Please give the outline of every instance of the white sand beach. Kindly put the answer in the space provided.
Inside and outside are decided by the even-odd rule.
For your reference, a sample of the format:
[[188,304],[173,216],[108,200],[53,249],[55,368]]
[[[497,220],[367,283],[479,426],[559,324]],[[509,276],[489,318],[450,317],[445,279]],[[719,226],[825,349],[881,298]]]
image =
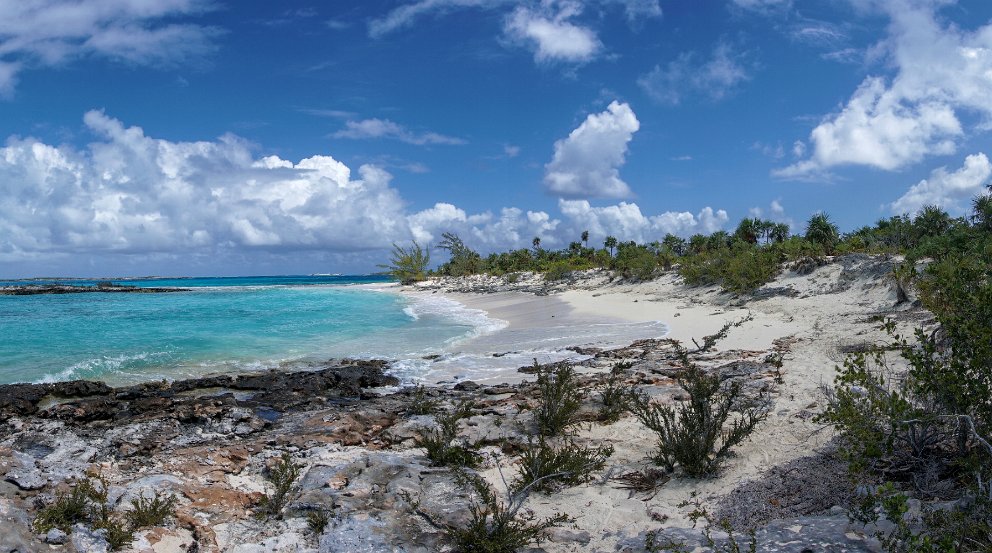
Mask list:
[[[612,536],[657,526],[658,513],[666,514],[665,526],[689,527],[688,508],[677,507],[695,491],[704,502],[720,497],[772,467],[813,453],[833,437],[830,431],[813,421],[814,415],[822,410],[825,398],[821,387],[830,384],[843,357],[838,348],[884,337],[868,319],[872,313],[893,309],[896,299],[894,288],[884,273],[887,267],[869,259],[825,265],[807,276],[787,272],[763,288],[757,299],[736,298],[713,287],[688,288],[673,274],[645,283],[611,283],[595,278],[548,297],[510,291],[487,293],[443,292],[448,297],[510,323],[505,330],[542,328],[553,320],[555,325],[665,322],[669,327],[668,337],[687,343],[718,331],[725,323],[738,321],[750,314],[753,319],[731,330],[710,355],[716,363],[733,359],[761,359],[772,349],[785,354],[781,385],[769,382],[773,403],[769,418],[742,444],[717,477],[705,480],[676,479],[663,486],[648,500],[604,483],[573,487],[551,497],[534,496],[531,506],[543,517],[558,511],[577,513],[577,526],[592,537],[589,545],[548,545],[548,551],[579,551],[612,548]],[[651,466],[647,458],[656,444],[654,435],[631,417],[610,425],[590,425],[579,432],[580,438],[594,444],[610,444],[616,449],[608,464],[618,471]],[[489,348],[511,349],[514,344],[497,342],[506,333],[487,336]],[[499,472],[492,468],[486,475],[498,486]],[[499,376],[513,380],[509,371]]]

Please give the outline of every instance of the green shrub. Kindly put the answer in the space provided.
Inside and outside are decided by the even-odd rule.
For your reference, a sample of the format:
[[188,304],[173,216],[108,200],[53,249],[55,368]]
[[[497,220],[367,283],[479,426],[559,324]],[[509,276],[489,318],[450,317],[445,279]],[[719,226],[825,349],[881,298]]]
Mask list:
[[276,463],[267,469],[265,476],[274,489],[271,493],[263,497],[259,505],[258,514],[262,517],[278,515],[288,503],[295,490],[295,482],[299,475],[301,467],[294,462],[289,452],[284,452]]
[[540,365],[535,359],[534,366],[538,388],[540,393],[540,402],[535,412],[535,416],[538,429],[541,434],[547,436],[556,436],[562,433],[569,427],[578,421],[577,416],[580,406],[581,394],[579,390],[575,371],[571,364],[565,361],[544,365]]
[[33,522],[33,529],[39,533],[45,533],[56,528],[68,533],[76,523],[88,525],[94,530],[104,530],[106,539],[111,550],[118,550],[133,543],[133,534],[130,525],[123,523],[107,504],[107,482],[100,478],[98,487],[89,479],[80,480],[66,493],[59,493],[53,503],[43,508],[36,516]]
[[130,545],[134,540],[134,532],[129,524],[123,522],[113,515],[109,508],[103,506],[93,525],[93,530],[104,530],[106,539],[110,550],[113,551],[119,550]]
[[[658,435],[658,448],[652,460],[672,472],[677,465],[690,477],[701,477],[715,473],[721,461],[730,453],[731,449],[750,435],[758,424],[767,417],[767,409],[758,405],[756,399],[743,397],[738,382],[722,387],[719,375],[708,375],[690,360],[687,350],[675,342],[676,350],[684,366],[676,381],[689,397],[688,402],[673,406],[658,404],[642,393],[633,395],[629,409],[646,426]],[[728,429],[724,428],[735,406],[741,409],[740,415],[733,420]]]
[[394,243],[389,264],[380,265],[378,266],[387,270],[385,271],[405,285],[425,280],[430,259],[430,248],[423,249],[415,240],[410,247],[404,248]]
[[426,388],[422,384],[415,387],[410,396],[410,401],[407,409],[407,413],[413,415],[430,415],[436,412],[440,403],[439,401],[430,397]]
[[549,265],[544,272],[544,280],[548,282],[554,282],[563,280],[567,278],[571,275],[572,269],[570,265],[567,261],[561,260],[563,261],[556,261]]
[[613,448],[609,446],[594,448],[581,446],[569,440],[557,447],[550,446],[544,436],[539,436],[538,441],[530,440],[523,449],[519,459],[521,468],[518,478],[514,483],[514,489],[520,490],[532,485],[535,491],[551,491],[564,486],[573,486],[589,481],[593,471],[600,470],[613,452]]
[[425,449],[427,457],[433,466],[474,467],[479,463],[479,454],[466,443],[455,443],[457,438],[459,421],[471,415],[472,403],[463,402],[450,412],[434,415],[438,426],[415,439],[415,445]]
[[514,491],[508,491],[505,499],[498,496],[483,478],[476,475],[463,472],[458,475],[461,483],[473,490],[478,500],[470,506],[470,521],[464,527],[448,527],[448,534],[457,551],[464,553],[513,553],[533,543],[540,543],[544,533],[549,529],[574,522],[572,518],[562,513],[557,513],[544,519],[538,519],[533,512],[523,508],[532,488],[530,486]]
[[312,511],[307,514],[307,524],[312,533],[318,536],[323,533],[330,521],[330,514],[328,510],[322,509]]
[[598,413],[598,419],[603,422],[615,422],[626,411],[633,387],[624,383],[625,371],[633,367],[631,362],[619,362],[614,364],[604,386],[600,392],[600,407]]
[[[843,451],[856,477],[867,482],[883,481],[872,493],[864,495],[855,514],[869,520],[879,507],[897,526],[891,534],[878,536],[887,551],[992,551],[992,400],[988,391],[992,385],[992,266],[989,262],[992,238],[978,234],[967,246],[955,245],[930,264],[916,282],[922,304],[935,315],[938,325],[933,331],[916,330],[911,340],[898,335],[895,323],[889,320],[881,326],[891,337],[890,344],[850,355],[839,369],[833,389],[828,390],[828,406],[818,419],[836,427],[843,441]],[[904,520],[906,491],[921,500],[959,498],[949,509],[924,509],[920,516]]]
[[735,293],[746,293],[754,290],[773,279],[780,272],[780,255],[771,247],[761,247],[736,240],[731,247],[724,247],[682,257],[679,262],[678,272],[686,285],[693,286],[720,284],[724,290]]
[[777,255],[772,251],[751,246],[742,245],[733,249],[725,255],[720,272],[721,285],[724,290],[736,293],[747,293],[755,290],[776,277],[780,270],[780,263]]
[[59,493],[51,504],[41,509],[36,516],[33,522],[34,530],[38,533],[46,533],[50,530],[56,528],[68,533],[74,524],[90,522],[92,513],[91,507],[94,502],[105,500],[105,493],[97,489],[89,479],[79,480],[67,493]]
[[141,496],[131,501],[132,508],[123,515],[132,529],[136,530],[140,528],[160,526],[170,517],[174,515],[177,498],[172,495],[164,496],[156,492],[151,500]]

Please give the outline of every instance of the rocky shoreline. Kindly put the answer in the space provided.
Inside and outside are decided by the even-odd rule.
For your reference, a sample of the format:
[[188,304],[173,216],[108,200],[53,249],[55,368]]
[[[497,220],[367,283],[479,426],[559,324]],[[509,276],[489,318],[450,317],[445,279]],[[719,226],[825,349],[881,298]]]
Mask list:
[[[31,523],[38,512],[83,479],[96,479],[106,486],[106,508],[126,512],[133,499],[165,494],[176,498],[175,513],[162,525],[137,531],[128,550],[146,552],[215,551],[261,552],[452,551],[451,528],[465,528],[479,499],[450,468],[432,466],[415,439],[437,427],[434,416],[416,414],[427,400],[444,412],[471,401],[471,414],[458,424],[459,438],[479,449],[484,463],[475,471],[499,490],[503,473],[509,479],[518,468],[520,450],[533,437],[539,390],[533,382],[485,386],[463,381],[451,387],[399,390],[386,361],[341,361],[312,366],[308,371],[217,376],[116,388],[93,382],[0,385],[0,551],[106,551],[107,533],[78,524],[66,533],[38,533]],[[852,492],[829,438],[812,421],[821,408],[820,383],[844,348],[871,338],[871,315],[892,307],[893,292],[874,276],[877,266],[858,267],[841,264],[801,277],[786,276],[773,287],[791,286],[797,294],[756,296],[747,307],[766,314],[731,331],[729,341],[740,345],[698,353],[694,359],[703,369],[766,399],[771,416],[717,478],[697,480],[673,475],[642,491],[628,487],[632,476],[649,474],[654,436],[629,415],[607,422],[598,415],[610,371],[619,370],[620,381],[664,402],[685,401],[684,392],[675,384],[679,363],[669,339],[643,340],[612,350],[581,349],[587,359],[577,364],[581,423],[572,437],[577,444],[614,449],[606,465],[586,483],[553,493],[532,494],[526,507],[542,518],[559,511],[576,518],[575,524],[551,529],[532,551],[647,551],[664,538],[696,551],[713,550],[677,504],[695,497],[738,526],[741,547],[747,549],[748,528],[754,528],[759,552],[880,551],[874,530],[849,522],[845,512]],[[657,283],[637,294],[650,301],[701,302],[707,312],[717,313],[744,300],[706,289],[690,290]],[[277,516],[259,517],[259,508],[274,489],[267,476],[282,458],[299,467],[287,505]],[[774,340],[771,348],[747,346],[771,315],[787,320],[792,333]],[[314,513],[328,514],[327,525],[316,532],[307,520]],[[914,323],[927,314],[904,310],[895,314]],[[717,545],[730,539],[725,533],[713,532]],[[781,367],[769,360],[772,353],[786,360]],[[465,282],[438,284],[465,288]]]

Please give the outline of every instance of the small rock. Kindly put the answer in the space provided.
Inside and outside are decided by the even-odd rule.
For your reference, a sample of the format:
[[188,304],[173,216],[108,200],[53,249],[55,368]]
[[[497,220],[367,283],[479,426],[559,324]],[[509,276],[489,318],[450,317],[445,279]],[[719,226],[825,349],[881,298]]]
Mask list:
[[480,385],[472,381],[469,380],[460,382],[454,386],[454,389],[458,391],[474,391],[480,388]]
[[548,531],[548,536],[551,541],[557,543],[576,543],[582,545],[587,545],[591,539],[589,532],[585,531],[577,531],[564,528],[553,528]]
[[107,553],[109,549],[104,530],[93,531],[80,524],[76,524],[73,528],[71,536],[71,541],[76,551],[91,553]]
[[23,490],[35,490],[43,488],[47,482],[40,470],[36,468],[30,469],[15,469],[7,472],[5,479],[13,483],[19,488]]
[[45,536],[44,541],[49,544],[56,545],[62,545],[68,542],[68,535],[63,531],[56,528],[52,528]]

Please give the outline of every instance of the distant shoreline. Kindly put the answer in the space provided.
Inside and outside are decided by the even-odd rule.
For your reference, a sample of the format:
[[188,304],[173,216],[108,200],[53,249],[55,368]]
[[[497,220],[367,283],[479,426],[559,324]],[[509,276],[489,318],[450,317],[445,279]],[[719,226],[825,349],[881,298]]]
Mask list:
[[142,287],[112,284],[100,284],[93,286],[59,284],[33,285],[5,286],[0,288],[0,295],[16,296],[89,293],[158,293],[187,292],[192,289],[186,288],[158,287]]

